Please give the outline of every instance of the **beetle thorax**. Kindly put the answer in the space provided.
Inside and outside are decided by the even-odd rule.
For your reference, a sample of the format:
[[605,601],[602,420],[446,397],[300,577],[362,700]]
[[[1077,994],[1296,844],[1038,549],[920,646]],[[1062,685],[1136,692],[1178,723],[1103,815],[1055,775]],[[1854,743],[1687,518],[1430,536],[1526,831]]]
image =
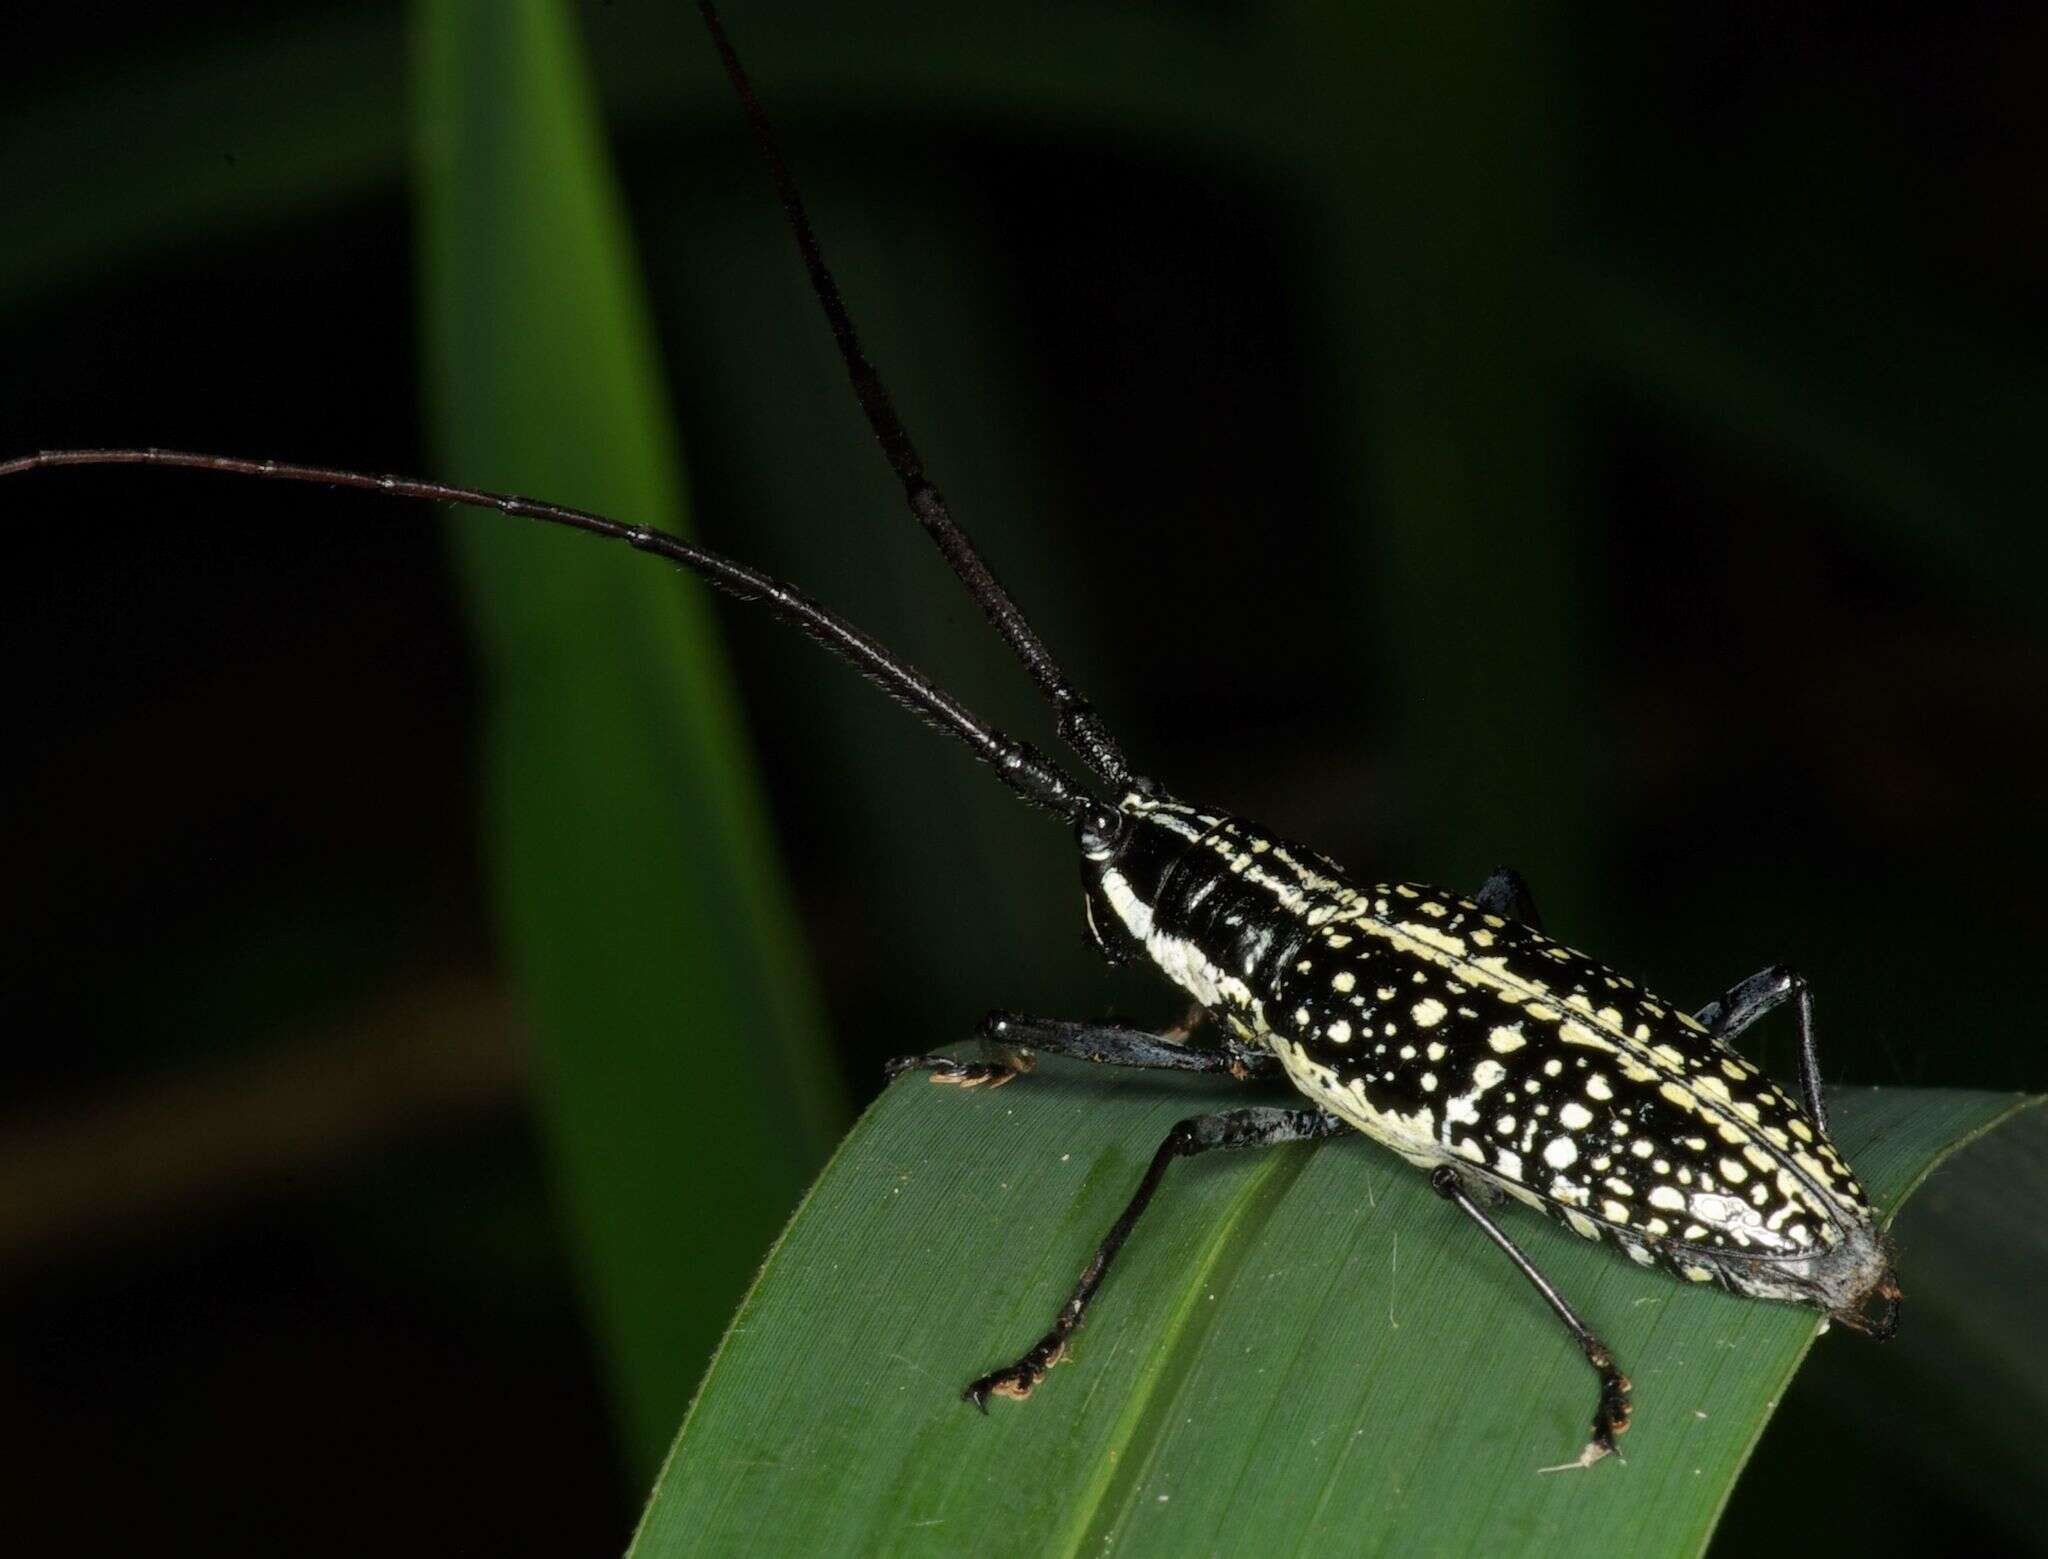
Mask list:
[[1130,795],[1119,805],[1120,829],[1112,847],[1083,853],[1091,933],[1112,959],[1145,958],[1181,989],[1247,1039],[1269,1038],[1264,1010],[1289,959],[1313,930],[1356,896],[1332,863],[1302,847],[1272,837],[1245,821],[1142,795]]

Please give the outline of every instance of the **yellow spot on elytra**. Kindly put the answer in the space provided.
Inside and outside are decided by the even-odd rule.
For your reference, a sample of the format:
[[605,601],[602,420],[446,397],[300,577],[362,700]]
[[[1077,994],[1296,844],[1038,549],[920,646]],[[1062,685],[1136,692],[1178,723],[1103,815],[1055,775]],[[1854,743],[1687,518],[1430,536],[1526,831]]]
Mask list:
[[1563,1105],[1559,1112],[1559,1121],[1569,1130],[1582,1130],[1591,1123],[1593,1117],[1585,1107],[1574,1100]]
[[1519,1025],[1494,1027],[1489,1036],[1489,1047],[1498,1053],[1507,1054],[1524,1047],[1526,1040]]
[[1619,1048],[1603,1035],[1574,1019],[1564,1021],[1559,1031],[1559,1036],[1565,1043],[1612,1054],[1620,1054]]
[[1411,1009],[1411,1015],[1415,1023],[1422,1027],[1431,1027],[1440,1022],[1445,1015],[1446,1009],[1442,1003],[1433,998],[1426,998]]
[[1588,1096],[1598,1101],[1607,1101],[1613,1098],[1612,1089],[1603,1075],[1598,1073],[1592,1073],[1586,1080],[1585,1090]]
[[1462,958],[1466,952],[1466,943],[1464,939],[1447,933],[1435,926],[1416,922],[1401,922],[1397,929],[1412,940],[1455,957]]

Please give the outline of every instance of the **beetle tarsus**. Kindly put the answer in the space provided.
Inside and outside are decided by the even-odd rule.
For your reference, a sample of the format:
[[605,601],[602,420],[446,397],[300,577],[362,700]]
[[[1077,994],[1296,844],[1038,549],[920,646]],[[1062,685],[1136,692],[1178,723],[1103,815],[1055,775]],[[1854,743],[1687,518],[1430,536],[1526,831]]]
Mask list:
[[986,1416],[990,1396],[1001,1396],[1021,1401],[1027,1399],[1042,1381],[1051,1367],[1061,1361],[1065,1354],[1064,1340],[1047,1338],[1035,1346],[1014,1364],[980,1377],[964,1389],[962,1398],[972,1403]]
[[1002,1086],[1029,1069],[1029,1065],[1010,1058],[994,1061],[963,1061],[941,1055],[914,1055],[893,1058],[884,1065],[885,1078],[892,1082],[905,1073],[916,1070],[929,1071],[931,1083],[965,1088]]

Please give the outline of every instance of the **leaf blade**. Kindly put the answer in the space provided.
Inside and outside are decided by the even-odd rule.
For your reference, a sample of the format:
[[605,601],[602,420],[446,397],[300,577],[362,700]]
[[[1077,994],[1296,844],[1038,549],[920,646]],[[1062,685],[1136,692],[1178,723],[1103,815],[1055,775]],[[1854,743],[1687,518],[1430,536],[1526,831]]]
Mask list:
[[[956,1399],[960,1383],[1036,1337],[1167,1127],[1218,1096],[1194,1080],[1121,1077],[1048,1064],[1024,1084],[982,1096],[899,1083],[858,1126],[750,1294],[655,1493],[634,1553],[830,1546],[912,1553],[972,1550],[1175,1553],[1257,1540],[1262,1551],[1549,1548],[1567,1540],[1655,1554],[1697,1551],[1814,1333],[1811,1313],[1688,1288],[1522,1214],[1510,1230],[1611,1341],[1637,1382],[1638,1422],[1622,1467],[1544,1478],[1535,1469],[1576,1451],[1593,1396],[1585,1365],[1514,1273],[1411,1173],[1360,1138],[1178,1164],[1110,1280],[1075,1353],[1028,1404],[1000,1404],[985,1423]],[[1853,1090],[1841,1096],[1839,1138],[1876,1196],[1892,1207],[1938,1157],[2025,1105],[2005,1095]]]

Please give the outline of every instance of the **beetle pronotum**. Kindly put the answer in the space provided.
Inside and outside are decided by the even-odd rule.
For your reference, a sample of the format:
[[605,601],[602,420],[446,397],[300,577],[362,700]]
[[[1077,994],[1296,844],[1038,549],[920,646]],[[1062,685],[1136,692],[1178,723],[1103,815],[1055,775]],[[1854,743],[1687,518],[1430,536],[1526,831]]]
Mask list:
[[[983,1031],[1007,1055],[970,1063],[939,1055],[905,1057],[892,1068],[966,1086],[1000,1086],[1018,1074],[1016,1053],[1042,1051],[1118,1065],[1288,1079],[1308,1107],[1251,1106],[1188,1118],[1169,1134],[1047,1333],[1016,1359],[966,1385],[970,1401],[1028,1397],[1067,1348],[1116,1256],[1176,1157],[1361,1131],[1415,1164],[1508,1255],[1571,1334],[1598,1378],[1598,1400],[1580,1466],[1609,1453],[1630,1419],[1629,1383],[1604,1343],[1514,1246],[1487,1206],[1518,1199],[1642,1263],[1747,1295],[1810,1305],[1883,1336],[1895,1327],[1898,1293],[1886,1247],[1857,1181],[1827,1138],[1809,991],[1799,975],[1774,966],[1691,1015],[1544,935],[1532,898],[1516,873],[1500,871],[1470,896],[1410,883],[1370,883],[1230,812],[1189,803],[1140,774],[950,515],[861,346],[759,104],[708,3],[700,6],[759,141],[859,401],[915,516],[1049,703],[1085,777],[994,728],[877,641],[782,580],[645,526],[465,486],[285,463],[151,450],[59,450],[0,462],[0,478],[64,466],[137,464],[325,484],[485,508],[583,530],[665,558],[809,634],[904,704],[966,744],[1023,800],[1068,824],[1079,851],[1089,933],[1111,961],[1147,959],[1216,1027],[1216,1045],[1103,1024],[992,1014]],[[1730,1048],[1740,1031],[1787,1000],[1799,1015],[1802,1099],[1794,1101]]]

